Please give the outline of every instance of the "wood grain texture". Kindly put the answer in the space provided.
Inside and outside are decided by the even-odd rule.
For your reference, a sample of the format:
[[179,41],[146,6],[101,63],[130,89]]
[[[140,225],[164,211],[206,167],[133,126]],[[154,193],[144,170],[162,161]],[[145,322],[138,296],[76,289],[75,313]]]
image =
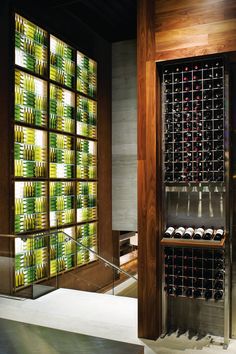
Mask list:
[[236,50],[236,2],[231,0],[202,1],[174,0],[169,1],[155,0],[155,28],[156,60],[161,61],[203,55],[227,52]]
[[138,320],[139,325],[138,332],[139,336],[151,339],[157,338],[161,332],[161,307],[160,277],[157,276],[160,259],[157,246],[159,234],[159,224],[157,216],[158,205],[157,198],[157,138],[156,131],[157,127],[156,102],[156,79],[155,48],[153,21],[152,15],[154,10],[154,2],[148,1],[140,0],[138,4],[138,223],[139,245],[139,268],[138,272],[139,276],[138,293]]
[[192,247],[210,248],[213,249],[220,248],[224,247],[225,242],[225,238],[222,239],[222,240],[218,242],[212,241],[204,241],[198,240],[200,241],[177,239],[163,239],[162,238],[161,243],[163,246],[174,247],[185,247],[183,246]]

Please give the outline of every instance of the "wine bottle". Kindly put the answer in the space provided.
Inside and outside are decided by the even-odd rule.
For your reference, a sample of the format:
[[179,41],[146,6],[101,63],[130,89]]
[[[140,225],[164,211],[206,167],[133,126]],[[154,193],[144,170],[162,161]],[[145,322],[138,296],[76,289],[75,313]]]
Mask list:
[[214,239],[216,241],[221,241],[224,235],[224,231],[221,227],[220,229],[217,229],[215,234]]
[[223,290],[223,282],[218,280],[217,280],[214,285],[214,289],[217,290]]
[[207,240],[211,240],[213,236],[213,228],[209,228],[205,230],[203,237],[203,239]]
[[212,290],[209,290],[209,289],[205,291],[204,294],[205,299],[208,300],[212,298]]
[[185,232],[183,236],[184,239],[191,239],[192,238],[194,233],[194,229],[192,227],[188,227]]
[[192,279],[188,277],[185,276],[184,279],[184,286],[191,287],[192,285]]
[[183,288],[178,287],[174,288],[174,293],[177,297],[178,296],[182,295],[182,289]]
[[212,277],[212,271],[209,269],[204,269],[203,272],[203,276],[208,279],[211,279]]
[[223,280],[224,276],[224,270],[220,270],[216,272],[214,278],[215,276],[215,279]]
[[166,255],[165,255],[164,259],[165,257],[165,264],[171,265],[173,262],[172,256]]
[[174,237],[175,238],[182,238],[182,236],[183,236],[185,232],[185,228],[183,227],[179,227],[175,230]]
[[174,289],[173,286],[169,286],[165,287],[165,290],[168,295],[172,295],[174,293]]
[[165,167],[166,172],[172,172],[173,168],[172,163],[167,163],[166,162]]
[[201,290],[199,289],[194,289],[193,294],[194,298],[200,298],[202,294],[201,295]]
[[203,287],[207,289],[212,289],[212,281],[208,279],[204,279],[204,286]]
[[174,280],[174,284],[177,286],[181,286],[182,284],[182,278],[178,276],[175,276]]
[[185,294],[187,297],[191,297],[192,295],[192,289],[191,288],[187,288],[185,292]]
[[175,227],[168,227],[166,231],[165,232],[164,237],[169,238],[173,237],[175,229],[173,228]]
[[169,285],[172,284],[173,284],[173,277],[169,275],[165,275],[165,283]]
[[204,229],[202,228],[199,228],[195,229],[195,230],[193,238],[196,239],[202,239],[202,238],[204,234]]
[[200,68],[200,64],[196,63],[195,65],[194,63],[193,69],[195,70],[199,70]]
[[191,86],[187,85],[184,85],[184,91],[188,92],[189,91],[191,90]]
[[223,297],[223,291],[219,290],[221,291],[216,291],[214,295],[214,298],[217,302],[217,300],[221,300]]
[[186,276],[191,277],[192,275],[192,268],[190,267],[184,266],[183,271],[183,275]]

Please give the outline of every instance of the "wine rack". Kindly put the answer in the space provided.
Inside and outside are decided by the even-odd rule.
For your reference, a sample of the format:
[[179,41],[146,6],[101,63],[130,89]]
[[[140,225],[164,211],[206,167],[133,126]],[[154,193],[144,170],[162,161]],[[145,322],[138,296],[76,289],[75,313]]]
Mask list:
[[96,139],[97,135],[97,102],[90,99],[80,95],[78,95],[77,98],[77,134],[86,137]]
[[75,98],[75,94],[69,91],[57,86],[53,84],[50,84],[50,128],[63,132],[74,133],[75,126],[74,123],[74,118],[75,104],[74,102]]
[[194,298],[209,300],[223,300],[224,296],[224,281],[225,275],[224,250],[207,250],[191,248],[172,248],[166,247],[164,250],[165,284],[165,293],[170,296]]
[[167,65],[163,67],[163,105],[164,127],[164,138],[165,154],[164,158],[165,182],[207,182],[212,181],[223,182],[225,169],[224,162],[224,118],[225,114],[224,103],[224,63],[222,58],[211,60],[208,59],[200,61],[189,62],[173,65]]
[[89,96],[94,98],[96,97],[97,77],[97,65],[95,61],[82,54],[82,53],[77,51],[77,90],[82,93]]
[[[83,247],[79,250],[73,240],[78,238],[85,247],[97,251],[97,226],[98,222],[97,191],[98,187],[97,172],[97,63],[77,50],[16,13],[15,18],[15,50],[14,131],[14,175],[13,179],[14,191],[14,232],[20,235],[15,244],[15,289],[19,289],[42,279],[48,279],[73,268],[94,261],[95,256]],[[50,235],[45,237],[40,233],[50,231]],[[68,233],[69,238],[63,232]]]
[[47,187],[45,182],[15,182],[15,233],[20,233],[34,230],[38,230],[47,229],[48,224],[47,217]]
[[74,182],[50,182],[50,227],[61,226],[67,224],[71,224],[75,222],[75,211],[74,207],[75,195],[75,191]]
[[15,121],[19,121],[38,126],[45,127],[47,123],[47,82],[37,78],[33,76],[16,69],[15,72]]
[[75,236],[75,228],[67,228],[60,231],[63,231],[51,236],[50,239],[50,275],[53,276],[57,275],[58,273],[72,269],[75,265],[75,260],[76,254],[75,243],[70,238],[65,235],[65,233],[74,239]]
[[14,146],[15,168],[15,177],[35,178],[42,177],[46,177],[47,173],[47,168],[46,163],[47,155],[46,132],[39,130],[15,125],[15,141]]
[[47,74],[47,54],[48,50],[47,45],[48,38],[47,37],[47,32],[41,28],[35,25],[21,16],[17,14],[15,16],[15,63],[20,66],[27,69],[32,72],[42,76]]
[[97,177],[97,142],[80,138],[77,138],[77,178],[82,179],[96,179]]
[[[226,325],[225,317],[228,306],[229,282],[228,276],[229,268],[228,259],[229,231],[228,208],[229,172],[228,168],[229,144],[229,128],[227,102],[228,98],[228,71],[225,58],[217,56],[181,60],[162,64],[160,72],[161,76],[162,94],[161,98],[162,110],[161,116],[162,124],[162,142],[161,151],[163,164],[161,173],[163,184],[163,213],[162,238],[160,243],[162,247],[163,265],[162,279],[164,318],[163,322],[165,329],[179,328],[212,333],[219,331],[222,335]],[[193,319],[203,317],[205,312],[209,311],[209,319],[214,310],[219,318],[223,318],[218,327],[208,319],[204,320],[204,324],[192,322],[190,327],[186,327],[188,314],[183,315],[183,320],[179,318],[180,308],[189,310]]]
[[83,245],[91,249],[95,252],[97,251],[97,222],[93,222],[95,223],[89,223],[83,224],[77,227],[77,240],[81,243],[77,245],[77,265],[82,265],[95,260],[96,256],[91,252],[82,246]]
[[53,36],[50,36],[50,79],[66,86],[69,88],[73,88],[75,79],[75,66],[74,49],[65,43]]
[[74,149],[74,140],[71,136],[54,133],[49,133],[50,145],[50,178],[74,178],[74,160],[75,156]]
[[82,222],[97,219],[97,182],[78,182],[77,185],[77,222]]
[[46,239],[44,236],[36,234],[34,238],[28,238],[24,240],[19,238],[15,239],[15,284],[16,288],[28,285],[34,281],[40,280],[47,277],[48,258],[47,257],[47,246]]

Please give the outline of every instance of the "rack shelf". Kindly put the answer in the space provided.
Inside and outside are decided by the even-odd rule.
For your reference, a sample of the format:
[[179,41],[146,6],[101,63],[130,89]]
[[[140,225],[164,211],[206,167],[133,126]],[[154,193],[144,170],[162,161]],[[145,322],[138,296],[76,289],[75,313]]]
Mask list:
[[174,239],[164,238],[160,241],[162,246],[177,247],[189,247],[212,248],[223,248],[225,243],[225,237],[220,241],[212,241],[204,240],[180,239]]

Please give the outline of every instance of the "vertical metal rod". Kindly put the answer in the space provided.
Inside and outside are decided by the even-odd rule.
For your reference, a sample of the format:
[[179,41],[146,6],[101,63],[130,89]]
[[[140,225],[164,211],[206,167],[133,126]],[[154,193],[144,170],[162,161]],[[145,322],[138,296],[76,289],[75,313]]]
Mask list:
[[[226,227],[226,232],[225,257],[225,283],[224,306],[224,343],[223,348],[226,350],[229,344],[230,330],[230,301],[231,267],[230,244],[231,233],[230,216],[229,193],[230,192],[229,185],[229,160],[230,162],[229,156],[224,158],[226,158],[226,191],[225,223]],[[225,150],[229,152],[230,145],[229,142],[229,110],[228,106],[229,98],[229,91],[228,93],[229,85],[229,77],[228,73],[225,73],[225,86],[224,84],[225,90]]]

